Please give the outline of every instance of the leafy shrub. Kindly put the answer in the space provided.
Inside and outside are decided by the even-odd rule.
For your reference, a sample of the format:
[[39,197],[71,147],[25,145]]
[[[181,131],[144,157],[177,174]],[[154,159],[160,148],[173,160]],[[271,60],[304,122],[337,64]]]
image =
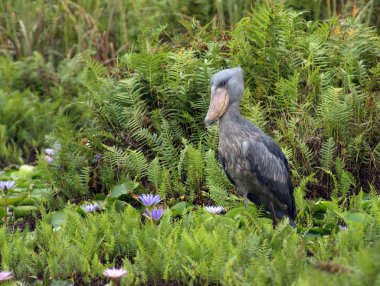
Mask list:
[[79,56],[69,61],[62,61],[57,70],[43,59],[40,54],[36,53],[25,61],[12,62],[9,58],[0,57],[0,144],[1,148],[0,161],[1,165],[9,164],[13,162],[22,163],[24,159],[28,161],[35,160],[37,151],[43,147],[45,136],[60,125],[70,128],[80,125],[81,118],[85,116],[85,111],[79,110],[75,102],[81,100],[81,86],[80,79],[76,79],[83,67]]

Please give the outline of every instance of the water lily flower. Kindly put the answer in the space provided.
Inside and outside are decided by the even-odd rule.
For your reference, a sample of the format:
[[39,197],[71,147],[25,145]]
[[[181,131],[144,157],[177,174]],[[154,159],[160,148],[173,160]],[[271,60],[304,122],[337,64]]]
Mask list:
[[206,205],[205,210],[208,212],[212,214],[220,214],[223,210],[224,212],[224,208],[221,206],[207,206]]
[[157,204],[162,200],[160,196],[158,195],[147,194],[143,194],[139,196],[140,201],[147,207],[155,206]]
[[8,190],[12,189],[16,184],[14,181],[0,181],[0,190],[4,191],[5,189]]
[[145,211],[144,215],[149,219],[153,219],[154,221],[158,221],[162,216],[164,212],[164,210],[160,208],[161,209],[154,209],[149,211]]
[[14,278],[13,272],[7,271],[1,271],[0,274],[0,281],[4,281],[9,280]]
[[98,203],[93,203],[95,204],[90,204],[82,205],[81,208],[87,212],[90,213],[98,210],[100,207]]
[[52,156],[47,155],[46,154],[45,159],[49,165],[50,164],[55,160],[51,157]]
[[56,153],[56,151],[52,148],[48,148],[44,149],[46,154],[50,156],[57,154]]
[[103,271],[103,275],[111,279],[119,279],[123,277],[127,274],[127,271],[125,269],[121,268],[108,268]]

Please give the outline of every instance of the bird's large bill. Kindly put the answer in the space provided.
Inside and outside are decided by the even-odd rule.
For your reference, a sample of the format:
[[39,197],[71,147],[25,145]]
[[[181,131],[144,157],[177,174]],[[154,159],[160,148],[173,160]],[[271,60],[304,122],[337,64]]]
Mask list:
[[211,101],[209,107],[208,112],[205,119],[205,126],[209,126],[217,120],[223,115],[227,108],[229,103],[229,97],[227,88],[224,87],[216,88],[213,86],[211,90]]

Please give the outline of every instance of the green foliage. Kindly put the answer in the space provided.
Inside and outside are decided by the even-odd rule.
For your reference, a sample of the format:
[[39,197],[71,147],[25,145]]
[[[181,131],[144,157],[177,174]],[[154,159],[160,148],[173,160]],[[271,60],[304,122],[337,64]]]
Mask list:
[[[84,0],[64,1],[57,3],[41,0],[34,1],[30,0],[5,0],[0,3],[0,41],[1,50],[19,59],[26,56],[31,56],[35,50],[56,62],[87,50],[92,51],[98,60],[110,64],[116,63],[115,54],[133,49],[139,50],[139,46],[146,45],[145,39],[149,38],[153,43],[166,42],[180,42],[186,45],[189,41],[180,39],[179,34],[183,32],[191,32],[206,24],[213,27],[213,29],[234,27],[247,13],[252,6],[258,6],[261,2],[270,3],[274,1],[242,0],[208,1],[204,0],[159,1],[147,0],[138,2],[131,0],[105,2],[97,0],[88,1]],[[342,17],[357,16],[354,21],[380,27],[378,16],[380,8],[378,1],[372,0],[323,1],[287,0],[282,2],[296,11],[309,11],[301,15],[308,20],[317,20],[328,19],[338,15]]]
[[[293,154],[289,159],[293,168],[293,174],[301,180],[303,176],[320,171],[319,167],[331,168],[334,160],[333,156],[339,156],[345,163],[345,167],[349,173],[357,173],[357,166],[366,169],[369,176],[359,183],[367,188],[366,179],[377,181],[378,169],[374,172],[371,166],[377,165],[377,157],[372,155],[375,151],[378,143],[378,127],[368,122],[378,122],[379,112],[372,103],[378,101],[377,88],[367,83],[378,81],[376,73],[379,57],[379,39],[373,30],[349,20],[341,20],[334,18],[327,22],[305,23],[296,12],[283,9],[281,5],[259,5],[252,11],[252,15],[241,20],[232,33],[232,38],[229,44],[231,48],[231,59],[234,64],[242,65],[246,72],[245,79],[250,90],[249,98],[244,100],[242,110],[247,110],[259,101],[266,114],[266,119],[253,118],[269,133],[275,131],[275,138],[285,150],[291,149]],[[259,123],[264,122],[273,122],[269,127]]]
[[[58,207],[61,199],[75,201],[100,193],[107,194],[113,186],[130,180],[141,183],[137,193],[155,191],[174,203],[184,199],[196,203],[216,203],[227,207],[236,203],[236,198],[227,194],[232,189],[217,163],[215,151],[217,144],[217,132],[215,127],[205,130],[203,123],[208,104],[210,75],[222,66],[217,52],[187,49],[176,51],[167,46],[148,46],[138,53],[131,52],[119,58],[119,64],[109,77],[106,67],[86,57],[87,65],[81,73],[81,82],[88,92],[86,100],[74,105],[87,116],[80,129],[69,131],[63,126],[48,138],[48,144],[61,143],[62,148],[52,164],[47,164],[42,153],[40,157],[41,174],[57,196],[52,204]],[[320,193],[346,196],[354,188],[368,188],[367,180],[377,185],[377,170],[371,167],[378,165],[377,144],[378,126],[367,122],[374,122],[380,118],[380,111],[373,102],[377,102],[375,85],[370,85],[366,82],[377,81],[378,38],[370,28],[344,20],[333,19],[329,22],[308,24],[296,13],[285,9],[280,5],[259,5],[252,11],[252,15],[240,21],[227,43],[230,50],[226,61],[231,64],[238,63],[244,66],[247,89],[242,105],[242,113],[276,139],[288,158],[296,186],[312,173],[326,189]],[[368,179],[355,175],[368,170]],[[215,47],[221,54],[223,46]],[[343,48],[336,52],[337,45]]]
[[[218,284],[227,285],[345,285],[373,284],[377,282],[380,231],[378,194],[380,158],[379,131],[380,112],[379,93],[380,76],[379,39],[374,30],[360,23],[371,18],[374,2],[363,11],[357,19],[333,18],[327,21],[306,22],[305,15],[273,1],[253,5],[252,13],[241,19],[250,1],[218,1],[214,3],[198,0],[172,2],[143,1],[138,3],[126,1],[62,1],[58,4],[42,1],[5,1],[0,6],[0,44],[10,57],[0,57],[0,164],[7,164],[38,157],[37,172],[30,176],[19,175],[26,170],[0,174],[0,179],[16,179],[18,186],[10,195],[10,225],[0,228],[0,268],[13,270],[22,283],[36,282],[33,277],[40,277],[45,284],[58,280],[72,279],[76,284],[106,283],[100,278],[105,267],[124,266],[129,272],[123,283],[127,285],[184,283],[194,285]],[[246,211],[217,160],[217,126],[205,129],[203,122],[209,102],[209,78],[217,70],[237,65],[244,67],[246,88],[241,110],[245,116],[275,139],[288,159],[294,184],[297,209],[297,229],[290,228],[287,221],[280,223],[274,231],[265,212],[252,206]],[[162,197],[165,214],[157,224],[142,217],[136,196],[142,193],[157,193]],[[341,9],[347,12],[350,6],[335,6],[322,11],[320,1],[314,1],[314,18]],[[203,210],[203,205],[222,205],[226,215],[210,215]],[[88,214],[79,206],[84,202],[96,201],[100,206],[99,212]],[[38,224],[29,230],[19,231],[29,219]],[[56,154],[46,157],[44,146],[55,147]],[[231,24],[231,33],[216,28]],[[191,11],[200,21],[185,18]],[[313,201],[308,198],[320,196],[330,199]],[[152,10],[141,9],[145,3],[151,4]],[[284,1],[295,8],[296,1]]]
[[[366,280],[371,281],[376,278],[378,270],[371,272],[367,268],[378,269],[377,263],[380,234],[379,221],[379,201],[377,197],[370,200],[370,205],[366,206],[366,201],[361,195],[350,198],[354,203],[352,209],[342,210],[341,205],[331,202],[318,203],[306,202],[305,211],[299,218],[305,218],[313,211],[324,215],[323,219],[314,221],[314,232],[318,224],[330,227],[330,235],[317,235],[312,238],[310,230],[299,227],[299,234],[284,221],[273,231],[270,221],[244,210],[235,216],[211,215],[201,210],[189,212],[180,219],[174,219],[171,210],[167,209],[158,226],[148,220],[142,221],[141,214],[128,204],[123,211],[116,211],[112,206],[103,212],[90,214],[83,217],[74,205],[67,205],[63,211],[43,215],[40,223],[34,232],[7,232],[5,227],[0,228],[0,262],[3,269],[13,269],[18,280],[39,276],[46,282],[52,279],[81,279],[82,283],[89,284],[102,275],[103,269],[118,264],[127,269],[128,274],[123,283],[130,285],[178,282],[205,284],[217,283],[235,285],[292,284],[301,285],[306,279],[310,284],[351,285],[362,285],[364,275]],[[336,223],[347,225],[341,230]],[[60,224],[55,223],[59,213]]]
[[0,166],[6,163],[22,163],[24,158],[28,160],[35,158],[36,149],[40,150],[43,146],[45,135],[49,133],[60,124],[70,127],[79,125],[84,112],[78,110],[75,104],[80,98],[82,88],[79,79],[75,79],[80,75],[83,64],[78,57],[68,61],[62,61],[56,70],[50,63],[45,62],[41,55],[36,53],[26,61],[13,62],[8,58],[0,57],[0,150]]

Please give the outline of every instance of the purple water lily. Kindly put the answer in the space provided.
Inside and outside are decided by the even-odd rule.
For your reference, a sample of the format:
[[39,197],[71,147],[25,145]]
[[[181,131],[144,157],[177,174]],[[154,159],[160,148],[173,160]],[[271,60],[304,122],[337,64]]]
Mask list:
[[44,149],[45,153],[50,156],[55,155],[56,154],[56,150],[52,148],[48,148]]
[[127,274],[127,271],[125,269],[121,268],[108,268],[103,271],[103,275],[111,279],[119,279],[123,277]]
[[46,154],[45,159],[49,165],[50,164],[55,160],[51,157],[52,156],[47,155]]
[[13,272],[7,271],[1,271],[0,274],[0,281],[4,281],[9,280],[14,278]]
[[212,214],[220,214],[223,210],[224,212],[224,208],[221,206],[207,206],[206,205],[205,210],[208,212]]
[[95,204],[90,204],[82,205],[81,208],[87,212],[89,213],[97,211],[100,207],[98,203],[93,203]]
[[164,209],[160,209],[162,208],[158,209],[154,209],[149,211],[145,211],[144,215],[149,219],[153,219],[155,221],[159,221],[162,216],[164,212]]
[[139,196],[140,201],[145,205],[143,206],[150,207],[155,206],[157,204],[162,200],[160,196],[158,195],[147,194],[143,194]]
[[16,184],[14,181],[0,181],[0,190],[4,191],[5,189],[8,190],[12,189]]

